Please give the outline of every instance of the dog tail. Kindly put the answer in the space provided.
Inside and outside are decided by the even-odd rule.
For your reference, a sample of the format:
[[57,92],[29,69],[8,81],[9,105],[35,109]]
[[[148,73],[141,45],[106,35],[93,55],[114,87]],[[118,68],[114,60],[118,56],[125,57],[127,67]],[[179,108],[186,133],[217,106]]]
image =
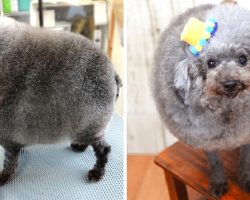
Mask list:
[[120,91],[120,89],[122,86],[122,82],[118,74],[115,72],[115,79],[117,87],[116,101],[118,99]]

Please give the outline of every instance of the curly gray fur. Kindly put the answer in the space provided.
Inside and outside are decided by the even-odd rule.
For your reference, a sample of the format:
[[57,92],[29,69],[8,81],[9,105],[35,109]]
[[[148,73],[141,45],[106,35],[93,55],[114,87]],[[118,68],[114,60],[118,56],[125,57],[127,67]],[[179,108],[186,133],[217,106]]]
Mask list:
[[[153,73],[153,85],[152,90],[158,109],[163,120],[173,134],[182,141],[195,147],[211,150],[223,148],[233,148],[250,142],[250,95],[249,90],[250,78],[250,60],[244,68],[240,66],[237,59],[241,54],[245,54],[249,61],[250,59],[250,12],[237,6],[222,5],[216,6],[208,5],[204,5],[189,10],[174,20],[163,34],[155,58],[155,67]],[[205,49],[198,58],[194,57],[188,50],[188,45],[179,39],[184,26],[190,17],[195,17],[205,22],[210,18],[215,18],[218,22],[218,30]],[[221,83],[230,79],[241,81],[244,85],[244,89],[233,95],[228,96],[222,90]],[[209,70],[206,63],[210,58],[215,59],[217,64],[215,68]]]
[[115,102],[121,83],[108,58],[86,38],[70,33],[45,30],[31,27],[6,17],[1,17],[0,22],[0,128],[0,145],[4,147],[8,144],[16,144],[21,147],[28,145],[37,144],[54,143],[69,138],[74,144],[85,145],[99,145],[101,149],[107,146],[103,138],[104,131],[108,123],[113,112]]
[[[155,57],[155,67],[153,72],[152,89],[158,110],[163,120],[172,133],[182,141],[196,148],[203,148],[207,153],[208,160],[211,170],[211,193],[216,197],[222,196],[228,189],[228,185],[222,163],[219,158],[216,150],[241,147],[239,183],[244,190],[250,192],[250,92],[250,11],[246,10],[235,5],[221,5],[217,6],[209,5],[203,5],[189,10],[175,19],[162,35]],[[205,22],[210,18],[215,18],[218,22],[218,29],[214,37],[212,37],[199,57],[195,57],[188,51],[188,45],[180,40],[180,35],[187,21],[191,17],[195,17]],[[208,61],[212,59],[216,62],[213,68],[209,67]],[[242,55],[247,62],[242,64],[239,60]],[[227,90],[228,83],[233,85],[233,89]]]

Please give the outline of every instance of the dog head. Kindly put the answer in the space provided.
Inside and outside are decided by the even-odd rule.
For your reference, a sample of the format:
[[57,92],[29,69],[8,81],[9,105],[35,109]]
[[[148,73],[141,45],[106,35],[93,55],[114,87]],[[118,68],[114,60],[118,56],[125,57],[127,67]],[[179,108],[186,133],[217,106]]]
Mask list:
[[[235,44],[222,44],[217,47],[210,47],[204,55],[200,59],[200,65],[203,71],[205,80],[204,81],[204,93],[208,96],[214,96],[218,95],[230,98],[233,98],[242,93],[250,89],[250,38],[239,38],[246,41],[243,42],[239,41]],[[248,39],[249,41],[249,45],[243,45]]]
[[250,27],[249,23],[250,19],[250,11],[248,11],[241,9],[237,6],[231,7],[225,6],[222,8],[216,9],[208,14],[217,19],[218,19],[218,30],[214,37],[210,40],[202,53],[196,58],[188,53],[186,58],[177,63],[175,69],[175,75],[174,84],[177,89],[183,98],[187,101],[191,92],[195,90],[200,90],[202,94],[208,97],[212,97],[219,96],[229,98],[234,98],[241,94],[245,94],[250,91]]

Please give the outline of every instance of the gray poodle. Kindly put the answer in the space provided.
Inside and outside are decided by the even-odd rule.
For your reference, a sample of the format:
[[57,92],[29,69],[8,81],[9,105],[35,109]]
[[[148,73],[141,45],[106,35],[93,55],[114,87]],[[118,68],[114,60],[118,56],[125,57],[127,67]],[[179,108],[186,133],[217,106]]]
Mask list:
[[111,147],[104,141],[104,131],[112,115],[114,104],[118,94],[121,83],[120,79],[116,73],[107,57],[87,39],[72,33],[51,31],[31,27],[6,17],[0,17],[0,24],[0,141],[0,185],[4,184],[13,177],[17,165],[18,155],[21,149],[26,145],[41,144],[52,144],[69,138],[72,142],[71,147],[75,152],[83,152],[90,145],[93,147],[97,161],[93,168],[88,172],[88,179],[91,181],[97,181],[101,179],[104,174],[105,168]]
[[[189,10],[175,19],[169,26],[162,35],[155,57],[155,67],[153,73],[153,83],[152,90],[161,118],[173,134],[182,141],[196,148],[201,148],[206,151],[211,170],[211,191],[214,196],[218,197],[224,194],[228,190],[228,186],[221,161],[218,157],[216,150],[241,147],[240,166],[240,183],[243,189],[250,192],[250,78],[250,11],[241,8],[236,5],[203,5]],[[217,19],[218,24],[218,28],[215,34],[204,47],[202,51],[198,56],[194,56],[189,49],[189,45],[179,39],[184,26],[191,17],[195,17],[204,22],[211,18]]]

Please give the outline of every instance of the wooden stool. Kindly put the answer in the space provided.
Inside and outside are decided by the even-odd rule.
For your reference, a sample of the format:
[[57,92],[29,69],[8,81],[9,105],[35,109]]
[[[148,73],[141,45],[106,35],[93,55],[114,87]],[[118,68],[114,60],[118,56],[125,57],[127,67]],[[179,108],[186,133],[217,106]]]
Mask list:
[[[195,150],[180,142],[178,142],[166,149],[157,156],[155,158],[155,163],[162,168],[163,168],[171,200],[188,200],[188,196],[186,186],[189,186],[200,193],[205,197],[210,200],[214,200],[209,191],[209,176],[210,170],[208,166],[207,160],[204,152],[200,150]],[[242,191],[238,186],[239,154],[239,150],[237,149],[233,151],[221,151],[220,155],[223,162],[228,179],[229,186],[229,190],[220,200],[250,200],[250,194]]]

